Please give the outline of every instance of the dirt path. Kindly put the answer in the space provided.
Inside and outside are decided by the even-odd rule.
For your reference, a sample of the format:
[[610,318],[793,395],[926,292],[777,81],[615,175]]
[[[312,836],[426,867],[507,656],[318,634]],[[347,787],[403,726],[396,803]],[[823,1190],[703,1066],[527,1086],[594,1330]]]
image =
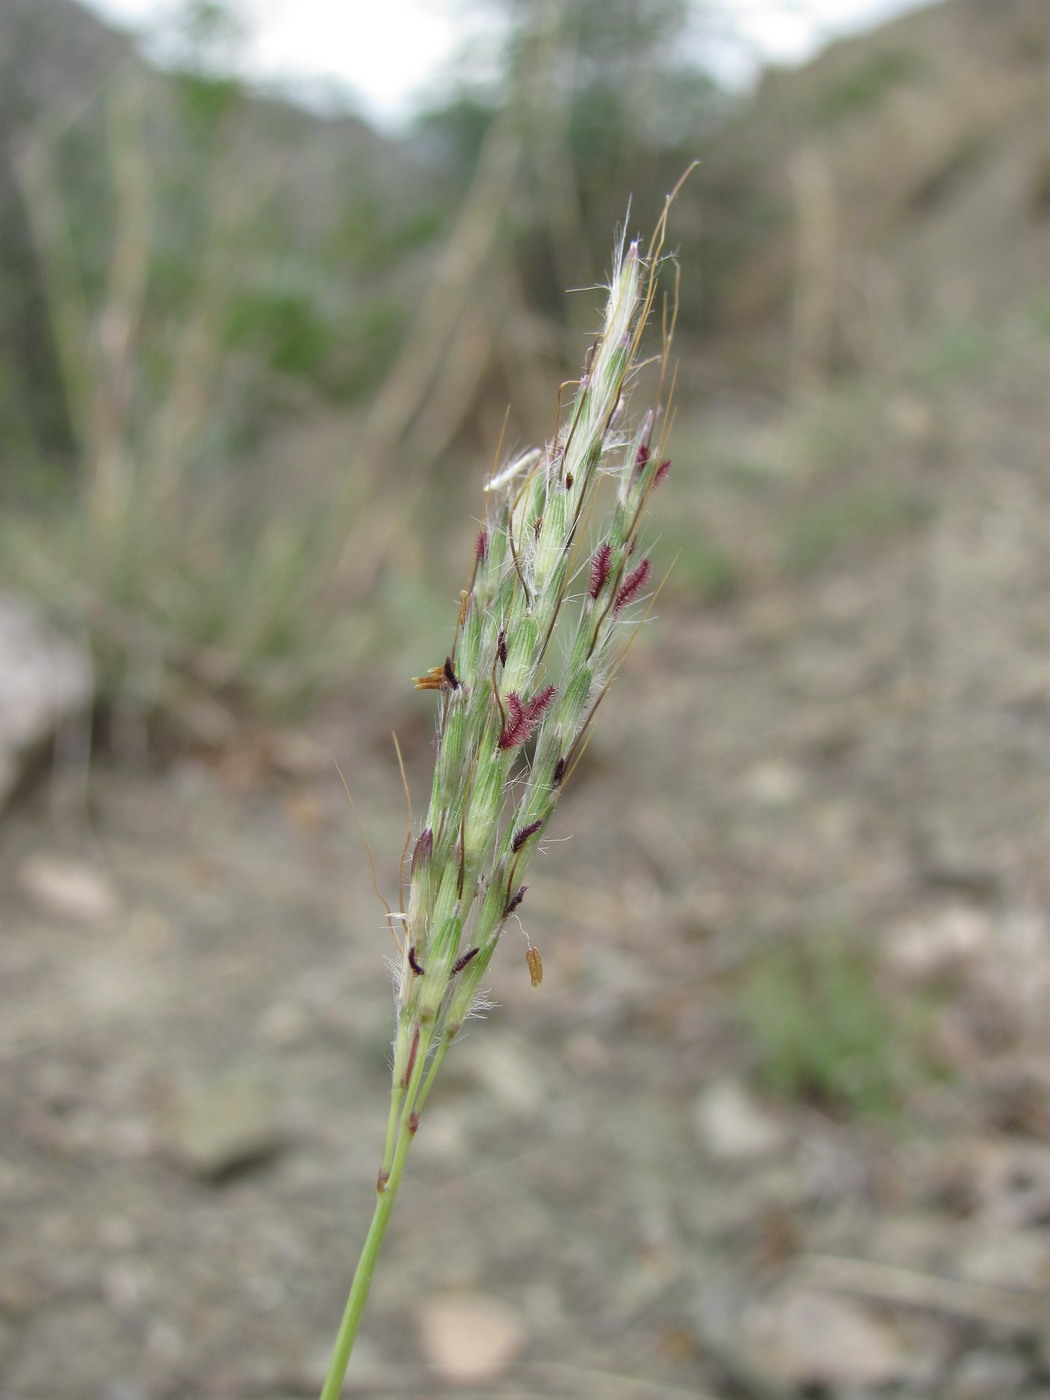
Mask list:
[[[669,607],[633,651],[529,892],[526,927],[545,957],[543,989],[530,989],[521,934],[512,929],[492,981],[498,1008],[459,1047],[426,1114],[354,1367],[356,1394],[617,1397],[815,1394],[1035,1398],[1050,1387],[1050,1115],[1048,1105],[1048,636],[1045,472],[1034,444],[948,488],[935,522],[855,559],[707,613]],[[99,766],[85,817],[56,819],[43,790],[4,819],[1,859],[4,1012],[0,1036],[0,1394],[7,1400],[310,1396],[319,1384],[371,1202],[385,1114],[391,1010],[382,915],[330,755],[345,767],[384,870],[391,871],[404,834],[398,779],[385,736],[392,719],[405,735],[418,801],[430,754],[418,696],[389,692],[316,727],[317,765],[280,737],[251,736],[219,765],[183,760],[160,774]],[[477,1360],[477,1337],[505,1336],[507,1360]]]

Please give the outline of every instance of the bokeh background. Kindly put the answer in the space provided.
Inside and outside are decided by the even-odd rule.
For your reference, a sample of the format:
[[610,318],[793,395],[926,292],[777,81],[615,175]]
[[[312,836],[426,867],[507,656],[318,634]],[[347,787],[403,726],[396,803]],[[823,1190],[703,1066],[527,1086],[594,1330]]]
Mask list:
[[671,475],[654,503],[654,559],[671,574],[610,695],[530,888],[526,925],[547,972],[532,990],[516,928],[493,969],[494,1009],[451,1056],[421,1129],[347,1387],[355,1396],[885,1398],[1028,1400],[1050,1397],[1050,399],[1050,15],[1043,0],[949,0],[925,6],[664,0],[476,0],[391,10],[385,31],[356,4],[251,11],[207,0],[161,8],[0,0],[0,1393],[7,1400],[308,1396],[317,1393],[371,1205],[385,1119],[392,1020],[384,921],[338,763],[391,898],[408,816],[391,731],[399,736],[418,822],[427,791],[433,704],[409,680],[445,655],[492,461],[552,435],[559,383],[579,372],[619,230],[645,234],[692,160],[669,226],[681,278]]

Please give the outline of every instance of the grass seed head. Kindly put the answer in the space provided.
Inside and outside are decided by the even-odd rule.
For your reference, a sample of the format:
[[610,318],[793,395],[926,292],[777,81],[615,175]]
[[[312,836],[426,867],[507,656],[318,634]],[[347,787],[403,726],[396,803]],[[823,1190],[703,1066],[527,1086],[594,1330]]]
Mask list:
[[[407,974],[401,978],[401,1034],[409,1048],[394,1059],[407,1072],[414,1025],[432,1023],[450,1038],[468,1014],[507,919],[521,906],[526,888],[521,879],[633,632],[631,612],[644,596],[652,573],[648,557],[639,558],[639,533],[649,495],[669,466],[654,439],[660,412],[651,409],[632,433],[627,403],[637,367],[641,334],[653,301],[656,258],[646,259],[634,241],[620,252],[611,281],[602,325],[564,420],[546,449],[519,455],[487,483],[488,516],[475,538],[470,586],[462,596],[456,634],[447,658],[415,681],[419,688],[434,691],[438,702],[435,773],[426,824],[413,853],[406,943]],[[543,976],[539,954],[530,947],[528,961],[534,987]]]

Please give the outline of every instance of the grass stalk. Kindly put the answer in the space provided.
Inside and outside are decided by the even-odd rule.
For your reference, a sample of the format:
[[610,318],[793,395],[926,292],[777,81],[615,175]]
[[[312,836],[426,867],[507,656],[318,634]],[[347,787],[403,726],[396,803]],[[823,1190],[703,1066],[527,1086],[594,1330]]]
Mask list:
[[411,1138],[407,1133],[402,1136],[391,1162],[388,1179],[377,1188],[377,1198],[371,1223],[355,1270],[328,1371],[321,1394],[321,1400],[337,1400],[341,1392],[353,1346],[368,1297],[374,1272],[403,1173]]

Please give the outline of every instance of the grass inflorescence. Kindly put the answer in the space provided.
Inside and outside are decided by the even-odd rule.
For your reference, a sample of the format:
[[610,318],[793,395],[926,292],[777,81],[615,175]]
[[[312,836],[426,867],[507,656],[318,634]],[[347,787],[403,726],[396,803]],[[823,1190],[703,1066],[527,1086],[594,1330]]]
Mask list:
[[[640,542],[648,501],[671,467],[659,446],[667,415],[658,406],[632,421],[626,403],[640,360],[641,337],[654,305],[667,209],[645,253],[635,241],[619,249],[602,324],[570,403],[546,449],[522,454],[496,472],[486,487],[488,510],[476,538],[469,585],[462,591],[454,637],[445,658],[414,682],[438,698],[435,769],[427,817],[412,849],[407,898],[392,919],[399,946],[396,961],[397,1020],[389,1120],[375,1216],[351,1292],[323,1400],[337,1396],[407,1153],[436,1074],[464,1022],[484,1002],[483,981],[504,929],[527,897],[525,875],[590,733],[590,727],[652,596],[652,565]],[[664,388],[674,317],[665,310],[659,394]],[[526,956],[533,987],[542,981],[542,959],[530,942]]]
[[[636,625],[637,606],[649,588],[652,564],[640,551],[639,533],[648,497],[670,466],[654,440],[656,416],[650,412],[633,431],[622,426],[624,396],[653,292],[650,264],[631,243],[616,266],[604,327],[565,422],[547,449],[518,459],[489,482],[490,511],[477,537],[470,586],[462,592],[455,638],[444,662],[415,680],[418,687],[439,692],[435,771],[427,822],[415,845],[398,980],[399,1025],[394,1083],[416,1110],[430,1082],[422,1063],[443,1053],[469,1015],[504,926],[525,897],[523,877],[586,739],[591,722]],[[596,501],[612,487],[601,514]]]

